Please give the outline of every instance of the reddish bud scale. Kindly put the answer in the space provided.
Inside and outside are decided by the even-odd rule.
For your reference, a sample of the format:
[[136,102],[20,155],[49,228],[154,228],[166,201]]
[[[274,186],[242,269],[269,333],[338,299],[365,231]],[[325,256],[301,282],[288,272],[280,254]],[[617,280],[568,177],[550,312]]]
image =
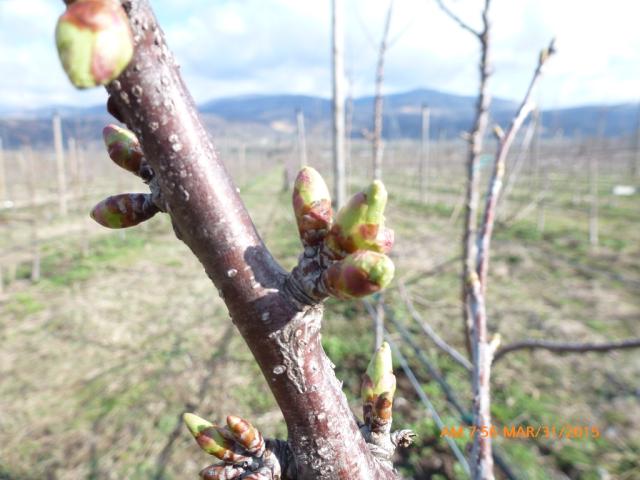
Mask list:
[[312,246],[320,244],[328,232],[331,225],[333,214],[330,195],[327,186],[320,174],[314,169],[310,167],[305,167],[298,174],[294,183],[292,202],[300,237],[304,245]]
[[364,422],[375,430],[391,421],[392,417],[393,397],[389,392],[384,392],[379,395],[372,395],[363,400],[363,418]]
[[380,290],[380,286],[370,281],[367,272],[355,266],[349,265],[344,265],[341,261],[333,264],[323,273],[323,280],[328,293],[336,298],[343,299],[348,299],[364,297]]
[[235,439],[242,447],[245,450],[253,456],[260,456],[264,453],[265,445],[263,437],[259,430],[250,423],[240,417],[234,416],[227,416],[227,424]]
[[109,156],[118,166],[135,174],[140,175],[141,166],[143,162],[144,155],[142,149],[138,140],[134,133],[117,125],[109,124],[103,130],[103,137]]
[[392,415],[392,409],[393,399],[392,395],[388,392],[384,392],[376,399],[373,411],[373,416],[374,422],[385,423],[390,422]]
[[[312,206],[304,205],[300,210],[300,214],[296,216],[299,234],[304,245],[314,246],[320,244],[323,240],[328,232],[332,216],[332,209],[330,200],[315,202]],[[296,194],[294,190],[294,203]]]
[[195,438],[199,446],[208,453],[226,462],[238,464],[249,461],[250,457],[237,452],[235,442],[226,438],[222,433],[220,427],[212,426],[199,433]]
[[337,298],[345,299],[358,298],[377,292],[386,287],[393,277],[394,271],[393,263],[386,255],[369,251],[358,251],[333,264],[323,272],[322,281],[327,293]]
[[106,227],[115,229],[132,227],[153,217],[159,210],[152,201],[150,194],[134,193],[111,196],[98,203],[90,212],[90,216],[98,223]]
[[200,471],[199,476],[204,480],[232,480],[239,479],[245,471],[243,468],[232,465],[218,464],[209,466]]

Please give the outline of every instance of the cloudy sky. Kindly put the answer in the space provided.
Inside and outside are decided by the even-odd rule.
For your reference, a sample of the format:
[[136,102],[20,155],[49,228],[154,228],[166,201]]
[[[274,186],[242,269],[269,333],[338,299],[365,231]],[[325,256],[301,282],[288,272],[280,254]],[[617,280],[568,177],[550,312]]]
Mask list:
[[[330,95],[330,0],[151,0],[181,67],[186,81],[198,102],[225,96],[256,93],[300,93],[325,96]],[[557,36],[558,54],[550,65],[537,99],[545,107],[560,107],[584,104],[640,101],[640,2],[632,0],[493,0],[492,5],[494,77],[492,89],[494,95],[514,99],[522,95],[536,61],[537,53],[553,36]],[[0,0],[0,109],[22,109],[55,104],[90,105],[102,102],[106,96],[101,89],[79,93],[69,85],[58,62],[53,39],[56,20],[63,9],[62,0]],[[396,0],[391,28],[393,43],[387,57],[385,92],[394,92],[423,87],[461,94],[474,94],[477,84],[478,42],[468,33],[460,29],[437,8],[434,0]],[[346,62],[352,90],[355,96],[372,94],[378,42],[382,32],[388,0],[346,0],[347,47]],[[471,25],[479,27],[481,0],[448,0],[448,4]]]

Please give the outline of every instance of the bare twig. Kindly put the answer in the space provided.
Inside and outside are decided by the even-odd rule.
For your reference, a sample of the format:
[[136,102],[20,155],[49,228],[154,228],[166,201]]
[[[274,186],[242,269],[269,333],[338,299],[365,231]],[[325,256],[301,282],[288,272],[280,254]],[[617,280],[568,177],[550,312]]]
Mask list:
[[532,142],[535,137],[538,130],[540,113],[539,109],[535,109],[532,114],[532,119],[528,125],[521,143],[518,155],[513,163],[513,167],[510,172],[506,173],[503,188],[503,193],[499,199],[499,204],[502,204],[502,211],[505,212],[507,208],[507,200],[514,187],[517,183],[519,175],[525,162],[531,152],[531,146]]
[[623,340],[601,343],[586,343],[564,342],[541,340],[526,340],[512,343],[498,349],[493,358],[495,363],[509,353],[520,350],[527,350],[542,349],[561,354],[568,353],[603,352],[608,352],[614,350],[618,350],[640,348],[640,338],[632,338]]
[[412,301],[407,294],[404,283],[400,279],[398,282],[398,288],[400,295],[412,317],[421,328],[426,335],[434,342],[437,347],[448,355],[459,364],[469,371],[471,371],[472,367],[471,363],[461,354],[454,348],[444,341],[431,327],[427,322],[425,322],[415,308]]
[[393,8],[394,0],[390,0],[387,11],[384,30],[378,53],[378,58],[376,70],[375,89],[374,112],[374,119],[372,146],[373,162],[373,179],[382,179],[382,165],[383,147],[382,140],[383,118],[383,100],[382,91],[384,79],[384,62],[385,56],[388,46],[388,38]]
[[440,9],[462,28],[466,30],[474,35],[478,37],[482,37],[482,32],[477,31],[466,23],[458,16],[444,4],[443,0],[435,0]]
[[553,39],[547,48],[541,52],[538,63],[523,100],[506,133],[499,138],[499,145],[487,196],[481,233],[478,239],[477,262],[476,267],[483,292],[486,292],[490,245],[495,218],[498,200],[501,192],[506,160],[508,153],[517,133],[533,107],[531,99],[532,93],[540,79],[547,61],[555,51]]

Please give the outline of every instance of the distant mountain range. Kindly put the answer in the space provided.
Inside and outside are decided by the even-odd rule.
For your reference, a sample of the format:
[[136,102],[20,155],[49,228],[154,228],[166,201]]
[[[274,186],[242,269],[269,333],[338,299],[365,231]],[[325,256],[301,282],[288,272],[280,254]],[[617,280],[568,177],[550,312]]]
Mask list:
[[[308,135],[328,137],[331,123],[331,101],[325,98],[301,95],[249,95],[218,99],[201,104],[199,108],[208,127],[218,138],[222,135],[251,137],[288,136],[295,134],[295,111],[303,110]],[[421,105],[426,104],[431,108],[431,134],[434,138],[442,136],[452,138],[469,129],[474,115],[476,97],[455,95],[427,89],[418,89],[385,96],[384,111],[384,136],[389,139],[406,138],[418,138],[421,130]],[[35,146],[51,144],[50,117],[56,110],[63,118],[63,127],[66,134],[85,141],[99,140],[102,126],[110,120],[102,106],[93,106],[85,108],[58,106],[26,112],[13,112],[0,109],[0,136],[6,145],[13,146],[28,142]],[[624,137],[634,134],[638,126],[639,105],[630,103],[604,106],[599,105],[542,111],[543,134],[549,136],[562,132],[566,136],[592,136],[600,132],[609,137]],[[374,98],[369,96],[354,99],[352,103],[352,136],[359,137],[371,129]],[[506,127],[517,107],[516,102],[494,97],[491,111],[492,121]]]

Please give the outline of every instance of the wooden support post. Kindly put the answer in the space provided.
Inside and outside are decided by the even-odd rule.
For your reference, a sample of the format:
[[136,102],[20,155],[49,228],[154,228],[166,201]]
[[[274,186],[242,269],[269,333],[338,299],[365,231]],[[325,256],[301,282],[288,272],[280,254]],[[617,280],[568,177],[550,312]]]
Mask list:
[[246,184],[247,180],[248,168],[246,154],[246,145],[243,141],[240,145],[238,149],[238,163],[241,169],[239,177],[239,184],[243,186]]
[[427,202],[428,196],[428,177],[430,158],[430,110],[427,105],[423,104],[421,110],[421,140],[419,164],[419,197],[421,202]]
[[306,138],[304,115],[303,111],[299,108],[296,112],[296,125],[297,141],[296,146],[298,157],[298,164],[300,169],[308,164]]
[[29,221],[30,225],[30,241],[32,261],[31,275],[30,278],[33,283],[39,282],[41,276],[40,253],[38,230],[37,199],[37,195],[35,181],[35,169],[32,148],[26,148],[22,164],[27,168],[28,191],[31,214]]
[[71,137],[68,140],[68,144],[69,172],[69,181],[72,185],[76,185],[78,180],[78,169],[77,148],[77,144],[75,138]]
[[4,150],[3,145],[2,138],[0,138],[0,206],[8,200],[7,189],[5,164],[4,159]]
[[348,179],[351,179],[352,175],[352,152],[353,148],[352,135],[353,125],[354,103],[352,94],[350,89],[346,100],[345,129],[345,189],[347,197],[350,193],[349,183]]
[[589,154],[589,174],[590,196],[589,229],[589,242],[592,249],[597,249],[599,242],[598,209],[599,205],[598,185],[599,181],[598,157],[594,151]]
[[61,121],[59,114],[54,114],[52,121],[54,144],[56,159],[57,179],[58,185],[59,207],[59,211],[60,215],[66,215],[68,210],[67,201],[67,193],[66,176],[63,143]]
[[632,153],[632,159],[631,172],[634,177],[640,177],[640,103],[638,106],[637,121],[635,135],[635,147]]
[[90,220],[88,212],[90,205],[87,205],[89,188],[89,178],[85,151],[80,145],[76,145],[77,149],[78,172],[79,192],[81,198],[80,203],[82,206],[82,219],[81,242],[81,253],[84,258],[88,257],[90,252],[89,225]]

